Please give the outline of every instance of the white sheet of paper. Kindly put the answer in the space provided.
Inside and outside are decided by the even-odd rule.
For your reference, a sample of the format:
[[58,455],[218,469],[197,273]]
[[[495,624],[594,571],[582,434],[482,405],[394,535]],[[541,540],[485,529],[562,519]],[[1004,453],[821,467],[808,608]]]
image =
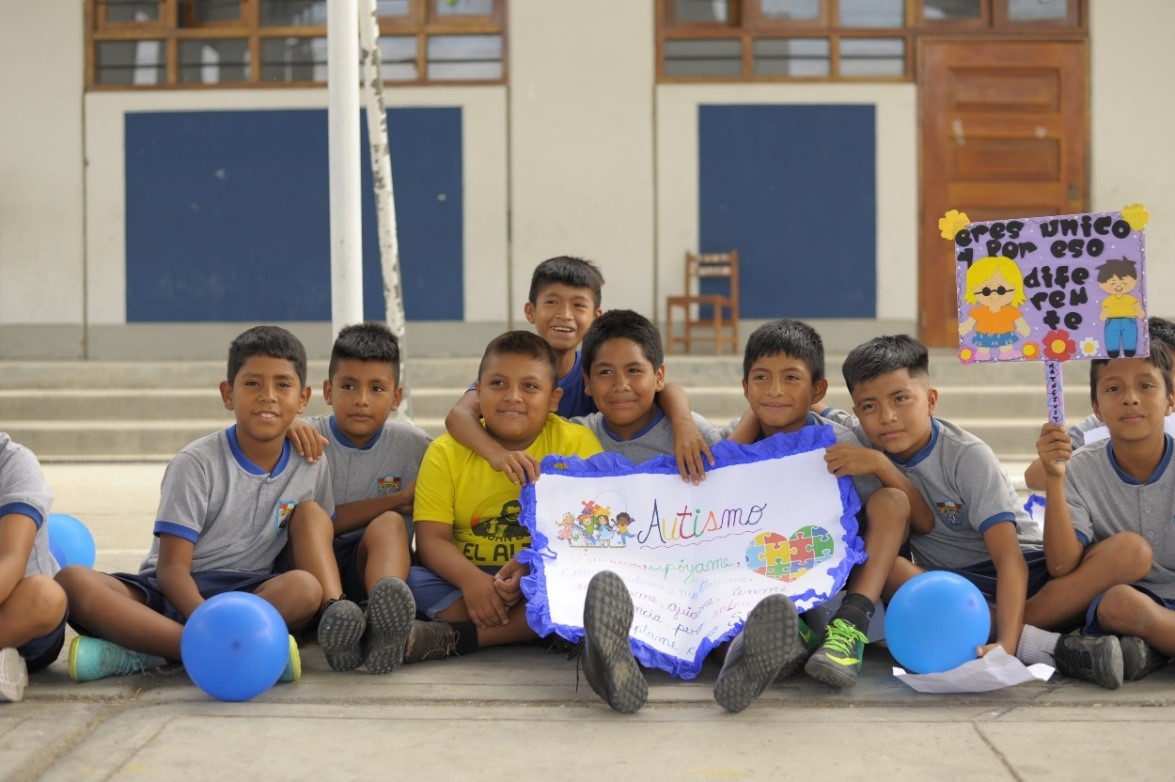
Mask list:
[[1055,671],[1053,667],[1043,664],[1025,665],[1016,658],[1008,654],[1002,647],[998,647],[983,657],[975,659],[949,671],[932,674],[912,674],[897,666],[893,668],[893,675],[916,691],[926,693],[952,693],[985,692],[1034,681],[1047,681]]

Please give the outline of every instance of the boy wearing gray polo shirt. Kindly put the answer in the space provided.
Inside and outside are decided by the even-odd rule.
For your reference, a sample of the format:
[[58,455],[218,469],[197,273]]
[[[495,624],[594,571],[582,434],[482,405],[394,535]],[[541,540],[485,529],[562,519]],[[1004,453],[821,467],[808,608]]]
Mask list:
[[[223,403],[236,417],[236,425],[193,442],[173,458],[164,475],[152,549],[137,573],[106,574],[78,566],[65,567],[56,577],[69,598],[72,625],[81,634],[70,644],[69,674],[79,682],[143,670],[151,656],[180,661],[183,621],[208,598],[227,591],[250,591],[274,605],[292,631],[301,628],[321,609],[327,584],[306,569],[274,570],[279,556],[312,564],[333,559],[330,547],[315,546],[315,529],[331,525],[334,506],[327,463],[310,464],[295,454],[286,439],[287,429],[309,400],[304,346],[290,332],[277,327],[259,326],[242,333],[230,345],[227,379],[219,384]],[[350,631],[348,622],[339,620],[342,601],[328,601],[319,626],[319,640],[328,657],[341,646],[339,626]],[[297,647],[291,636],[289,661],[281,680],[294,680],[301,674]],[[341,588],[326,593],[337,597]]]
[[402,400],[403,389],[400,383],[400,353],[398,340],[386,325],[372,322],[347,326],[341,330],[333,346],[323,393],[334,414],[307,419],[326,442],[325,450],[331,470],[336,510],[334,551],[345,595],[365,605],[365,628],[352,660],[361,660],[369,674],[388,673],[403,663],[405,648],[417,609],[406,581],[411,563],[412,516],[416,477],[431,437],[407,422],[388,420]]
[[1175,408],[1170,351],[1162,341],[1151,341],[1150,356],[1092,361],[1089,373],[1094,414],[1109,428],[1109,437],[1074,452],[1065,431],[1057,424],[1044,425],[1037,449],[1046,472],[1045,549],[1054,572],[1069,573],[1101,555],[1135,571],[1094,598],[1086,614],[1084,633],[1120,635],[1125,680],[1137,680],[1165,666],[1175,651],[1175,479],[1175,469],[1171,465],[1175,442],[1163,423]]
[[1043,617],[1056,618],[1061,611],[1055,601],[1038,600],[1026,611],[1027,597],[1070,589],[1076,581],[1050,584],[1039,533],[1023,511],[1010,481],[992,450],[977,437],[934,415],[938,391],[929,386],[928,353],[923,344],[905,335],[878,337],[854,348],[843,363],[843,375],[854,404],[855,417],[833,412],[882,452],[905,478],[911,509],[910,559],[898,556],[884,590],[887,599],[904,583],[925,570],[946,570],[960,574],[976,585],[994,607],[993,642],[977,650],[980,656],[999,645],[1026,663],[1048,662],[1065,674],[1094,681],[1110,689],[1118,687],[1122,679],[1122,659],[1117,642],[1046,632],[1033,625]]
[[59,568],[49,550],[48,521],[52,496],[45,482],[38,460],[30,450],[12,441],[7,433],[0,432],[0,585],[0,612],[0,701],[20,701],[27,682],[27,673],[41,670],[55,660],[63,645],[65,636],[66,596],[52,578]]

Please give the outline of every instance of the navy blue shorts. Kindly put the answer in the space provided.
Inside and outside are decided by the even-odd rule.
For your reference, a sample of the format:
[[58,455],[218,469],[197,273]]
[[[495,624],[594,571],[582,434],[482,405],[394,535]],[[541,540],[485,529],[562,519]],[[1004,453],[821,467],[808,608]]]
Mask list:
[[[208,599],[222,593],[231,591],[254,592],[263,584],[277,575],[277,573],[246,573],[235,571],[202,571],[191,574],[198,590],[203,598]],[[182,623],[186,620],[165,597],[158,583],[155,570],[136,574],[124,573],[115,573],[109,574],[121,582],[139,590],[144,596],[144,602],[148,607],[172,620]],[[76,630],[81,634],[90,635],[77,625],[73,623]]]
[[43,636],[30,641],[17,648],[17,652],[25,662],[28,671],[32,673],[43,669],[56,660],[64,644],[66,626],[68,618],[68,611],[56,628]]
[[358,565],[358,553],[366,528],[362,528],[334,537],[333,548],[343,590],[344,596],[353,601],[360,603],[364,602],[368,597],[364,576]]
[[[989,560],[954,571],[970,581],[981,591],[989,602],[994,603],[996,599],[997,572],[993,562]],[[1043,550],[1024,551],[1024,557],[1028,567],[1027,598],[1034,596],[1050,579]]]
[[[410,570],[407,583],[413,595],[419,613],[423,614],[430,619],[436,619],[436,615],[452,605],[463,596],[461,590],[430,570],[422,566],[413,566]],[[492,576],[499,571],[500,567],[483,567],[478,568]]]
[[[1104,592],[1096,597],[1086,612],[1085,623],[1080,631],[1086,635],[1103,635],[1107,634],[1099,625],[1097,619],[1097,610],[1105,594]],[[1162,598],[1144,587],[1137,584],[1131,584],[1133,588],[1149,597],[1155,602],[1175,612],[1175,601]]]

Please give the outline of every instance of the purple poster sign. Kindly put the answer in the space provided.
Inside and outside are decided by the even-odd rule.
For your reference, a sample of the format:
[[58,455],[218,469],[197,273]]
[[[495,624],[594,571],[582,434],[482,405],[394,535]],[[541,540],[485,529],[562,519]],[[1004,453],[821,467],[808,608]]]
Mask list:
[[1144,228],[1147,220],[1146,209],[1135,204],[1120,211],[1012,219],[974,223],[955,210],[939,221],[942,235],[954,241],[960,338],[959,357],[963,362],[1090,359],[1148,354]]

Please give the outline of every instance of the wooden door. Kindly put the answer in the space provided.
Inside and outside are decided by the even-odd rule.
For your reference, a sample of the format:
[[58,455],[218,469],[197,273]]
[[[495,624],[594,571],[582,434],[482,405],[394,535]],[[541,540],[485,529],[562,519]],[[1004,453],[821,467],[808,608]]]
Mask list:
[[939,235],[938,221],[950,208],[965,212],[972,221],[1086,211],[1088,186],[1087,54],[1085,42],[1013,42],[969,43],[930,39],[921,43],[918,80],[921,136],[921,201],[919,229],[919,335],[929,346],[957,346],[957,311],[952,243]]

